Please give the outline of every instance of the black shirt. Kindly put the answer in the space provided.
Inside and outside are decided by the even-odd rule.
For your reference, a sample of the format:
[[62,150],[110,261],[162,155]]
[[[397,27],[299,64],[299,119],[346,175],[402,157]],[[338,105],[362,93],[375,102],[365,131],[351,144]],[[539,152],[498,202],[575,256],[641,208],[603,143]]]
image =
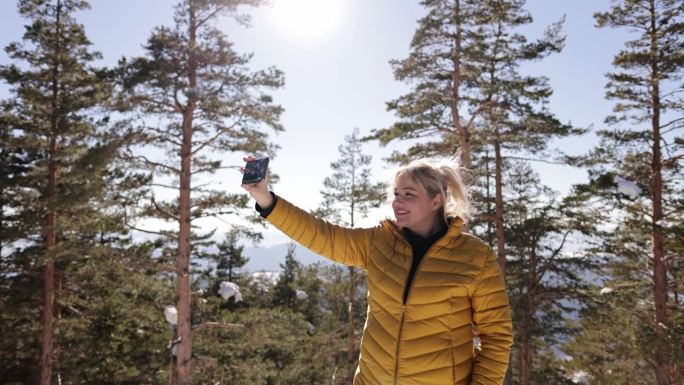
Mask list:
[[269,192],[273,199],[273,200],[272,204],[268,207],[265,208],[261,207],[258,203],[255,203],[255,208],[262,218],[266,218],[273,210],[277,202],[277,197],[273,191]]
[[406,240],[408,241],[412,249],[412,264],[404,290],[403,299],[403,303],[406,303],[409,291],[414,277],[419,264],[424,255],[433,244],[447,233],[447,226],[445,222],[436,233],[427,237],[423,237],[406,228],[403,228]]

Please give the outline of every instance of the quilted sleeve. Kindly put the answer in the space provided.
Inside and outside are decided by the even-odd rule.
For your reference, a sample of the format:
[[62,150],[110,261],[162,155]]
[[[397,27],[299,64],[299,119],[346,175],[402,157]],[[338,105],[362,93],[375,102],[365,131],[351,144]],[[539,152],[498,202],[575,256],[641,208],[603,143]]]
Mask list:
[[375,229],[354,229],[335,225],[316,217],[305,211],[295,206],[279,196],[272,211],[266,219],[277,228],[294,240],[314,252],[332,260],[344,264],[366,269],[368,262],[368,251]]
[[476,355],[470,385],[499,385],[503,383],[509,360],[509,355],[513,341],[510,308],[504,279],[494,251],[490,249],[481,276],[475,283],[475,287],[471,296],[474,330],[480,341],[480,350]]

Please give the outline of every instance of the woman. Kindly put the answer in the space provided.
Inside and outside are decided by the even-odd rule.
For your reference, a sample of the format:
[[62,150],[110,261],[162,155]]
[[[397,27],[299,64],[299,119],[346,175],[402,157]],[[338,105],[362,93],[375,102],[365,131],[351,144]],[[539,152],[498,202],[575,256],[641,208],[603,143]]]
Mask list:
[[[399,169],[395,175],[393,208],[395,220],[386,220],[372,228],[354,229],[334,225],[315,217],[268,191],[268,179],[254,185],[242,185],[257,202],[257,210],[271,223],[290,237],[314,252],[341,263],[358,267],[368,271],[368,309],[354,385],[386,385],[502,384],[507,367],[512,340],[510,310],[504,281],[494,251],[475,236],[460,232],[469,211],[468,194],[454,166],[419,160]],[[481,342],[476,352],[473,347],[473,338],[476,334]]]

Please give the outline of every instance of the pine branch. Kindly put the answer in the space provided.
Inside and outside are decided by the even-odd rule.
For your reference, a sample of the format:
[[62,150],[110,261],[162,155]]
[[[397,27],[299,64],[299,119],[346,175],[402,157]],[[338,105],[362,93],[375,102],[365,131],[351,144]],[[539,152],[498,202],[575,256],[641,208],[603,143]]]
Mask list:
[[221,127],[213,137],[205,141],[201,144],[194,150],[191,153],[193,156],[207,146],[211,145],[223,135],[229,131],[234,129],[238,124],[243,122],[242,115],[234,123],[227,127]]
[[152,94],[150,95],[137,95],[131,98],[131,102],[137,103],[140,102],[150,104],[158,108],[163,110],[169,108],[168,112],[175,112],[175,106],[171,105],[158,101],[158,99],[163,99],[163,94]]
[[219,211],[213,212],[200,215],[196,215],[192,217],[195,219],[198,219],[212,217],[219,218],[220,215],[225,215],[240,214],[236,211],[225,211],[221,210]]
[[180,217],[179,216],[172,213],[160,206],[159,206],[154,197],[152,194],[151,198],[151,202],[156,210],[167,217],[176,221],[180,221]]
[[205,23],[210,20],[225,9],[228,7],[224,4],[219,4],[216,9],[208,15],[202,19],[198,20],[195,25],[196,29],[200,29],[204,23]]
[[150,183],[149,186],[156,187],[168,188],[169,189],[178,190],[179,188],[180,187],[168,185],[156,183]]
[[544,265],[539,269],[539,274],[537,279],[534,284],[535,288],[541,281],[546,272],[553,262],[556,256],[558,256],[563,248],[568,236],[572,232],[569,230],[565,232],[565,233],[559,247],[555,249]]
[[666,134],[672,131],[683,127],[680,125],[675,125],[680,122],[684,122],[684,117],[683,117],[681,118],[674,119],[669,122],[665,124],[660,126],[660,129],[663,129],[667,127],[667,126],[674,125],[672,128],[662,131],[661,134]]
[[505,156],[502,158],[508,159],[525,160],[523,161],[539,162],[543,163],[560,165],[571,166],[573,166],[565,162],[553,161],[551,161],[543,159],[538,159],[521,157],[513,156]]
[[165,142],[171,143],[173,145],[177,146],[181,146],[182,142],[178,139],[178,135],[174,135],[167,131],[161,130],[159,128],[151,126],[142,125],[140,128],[144,130],[151,131],[158,135],[141,134],[141,136],[149,141],[149,138],[160,141]]
[[122,266],[125,270],[130,271],[138,271],[148,269],[165,272],[172,273],[176,273],[177,269],[175,266],[169,265],[159,262],[150,261],[149,263],[144,263],[127,261],[127,264],[117,259],[111,259],[116,263]]
[[666,218],[671,215],[674,214],[682,212],[684,212],[684,208],[677,208],[671,211],[663,213],[663,218]]
[[149,234],[157,235],[165,237],[168,239],[175,240],[176,238],[174,235],[166,233],[143,229],[136,227],[128,222],[128,217],[126,209],[124,207],[124,226],[125,226],[130,229],[141,232]]
[[684,159],[684,154],[681,155],[673,156],[662,160],[661,163],[662,165],[666,165],[670,163],[676,163],[674,162],[681,160],[679,159]]
[[125,157],[129,160],[141,160],[146,164],[149,166],[158,167],[165,169],[177,175],[180,175],[180,170],[171,166],[149,160],[146,156],[142,155],[137,155],[139,156]]
[[175,241],[176,237],[170,234],[154,231],[143,229],[136,227],[135,226],[128,223],[124,223],[124,225],[130,229],[144,233],[162,236]]
[[206,167],[200,168],[195,170],[191,172],[191,175],[199,174],[201,173],[208,172],[212,172],[217,170],[226,169],[235,169],[235,166],[226,166],[218,167],[208,166]]

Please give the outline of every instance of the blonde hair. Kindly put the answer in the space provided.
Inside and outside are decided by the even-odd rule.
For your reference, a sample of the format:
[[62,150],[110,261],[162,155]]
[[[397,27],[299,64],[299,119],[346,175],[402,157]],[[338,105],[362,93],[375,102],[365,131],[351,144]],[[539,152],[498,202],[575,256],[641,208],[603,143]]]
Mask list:
[[468,170],[460,167],[457,154],[449,159],[428,159],[426,158],[415,160],[397,170],[394,176],[394,186],[401,176],[406,175],[410,176],[414,181],[424,187],[431,199],[439,194],[442,196],[443,205],[441,209],[441,213],[445,220],[449,217],[459,217],[466,223],[471,215],[470,192],[463,180]]

